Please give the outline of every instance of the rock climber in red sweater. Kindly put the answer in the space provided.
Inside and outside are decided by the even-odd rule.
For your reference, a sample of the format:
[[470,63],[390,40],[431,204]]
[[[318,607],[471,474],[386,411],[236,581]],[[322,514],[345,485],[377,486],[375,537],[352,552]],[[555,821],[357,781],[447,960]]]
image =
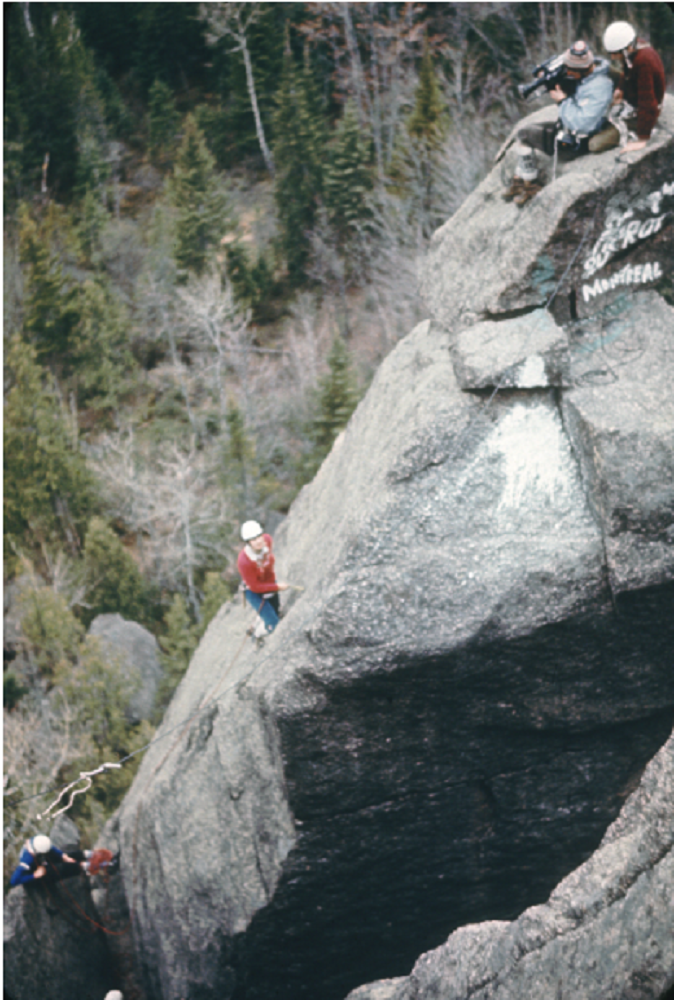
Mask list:
[[279,592],[287,590],[289,585],[284,582],[277,582],[274,568],[275,558],[272,552],[272,537],[264,533],[262,527],[255,521],[247,521],[241,527],[241,537],[245,544],[238,557],[237,566],[243,581],[245,597],[258,614],[261,620],[255,634],[257,639],[275,630],[279,620]]
[[627,143],[621,152],[637,151],[645,147],[659,116],[664,96],[666,83],[664,67],[659,55],[644,39],[637,37],[635,29],[626,21],[618,21],[609,25],[604,34],[604,47],[609,53],[621,55],[623,70],[614,93],[614,103],[625,101],[635,109],[635,120],[626,123],[636,131],[637,139]]

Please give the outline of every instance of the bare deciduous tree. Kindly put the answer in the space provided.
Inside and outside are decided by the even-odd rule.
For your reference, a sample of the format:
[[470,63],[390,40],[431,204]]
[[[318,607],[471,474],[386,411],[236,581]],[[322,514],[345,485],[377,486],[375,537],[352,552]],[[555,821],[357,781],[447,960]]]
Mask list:
[[198,450],[194,438],[188,451],[174,444],[163,448],[158,455],[144,455],[137,446],[133,431],[120,434],[109,435],[103,440],[97,456],[91,461],[106,487],[106,498],[111,512],[120,517],[138,534],[145,558],[158,582],[172,590],[178,582],[184,585],[198,621],[200,612],[200,602],[195,581],[196,571],[210,560],[221,561],[225,557],[221,535],[226,519],[224,499],[216,486],[214,473],[203,450]]
[[216,44],[220,39],[229,38],[235,43],[230,52],[241,52],[244,63],[248,91],[255,122],[258,140],[265,163],[270,174],[274,176],[275,171],[273,157],[267,143],[258,104],[251,58],[246,36],[247,30],[258,18],[262,12],[260,3],[252,2],[220,2],[216,3],[201,3],[200,8],[202,18],[207,21],[210,30],[206,33],[209,44]]
[[217,272],[212,272],[204,277],[193,279],[187,287],[178,289],[179,303],[178,314],[180,321],[197,349],[198,355],[203,355],[204,372],[212,383],[215,397],[218,403],[221,417],[225,416],[227,401],[225,374],[228,364],[240,374],[245,385],[248,357],[251,347],[251,337],[249,329],[250,312],[243,313],[236,307],[230,283]]

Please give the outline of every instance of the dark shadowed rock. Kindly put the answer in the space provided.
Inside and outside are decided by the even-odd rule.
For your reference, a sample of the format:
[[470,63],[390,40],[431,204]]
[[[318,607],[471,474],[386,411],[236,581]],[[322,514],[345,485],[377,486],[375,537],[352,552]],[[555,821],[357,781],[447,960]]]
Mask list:
[[637,789],[632,795],[590,859],[556,886],[547,903],[527,909],[514,923],[495,921],[460,928],[441,947],[420,957],[410,976],[368,985],[350,993],[348,1000],[481,1000],[514,1000],[525,997],[581,997],[585,1000],[658,1000],[674,982],[674,907],[672,903],[674,868],[674,736],[670,738],[647,768]]
[[92,621],[89,631],[90,634],[99,638],[110,656],[118,660],[128,679],[130,696],[127,714],[130,722],[136,722],[150,718],[153,713],[157,689],[163,673],[158,657],[159,651],[157,641],[151,633],[137,622],[124,620],[120,614],[101,614]]

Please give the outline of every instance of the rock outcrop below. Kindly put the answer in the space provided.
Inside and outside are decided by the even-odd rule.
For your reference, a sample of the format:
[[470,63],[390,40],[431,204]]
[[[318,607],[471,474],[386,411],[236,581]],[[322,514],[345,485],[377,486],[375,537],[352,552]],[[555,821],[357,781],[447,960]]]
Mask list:
[[126,714],[131,723],[151,718],[155,705],[157,691],[163,672],[159,659],[159,648],[155,637],[146,629],[136,622],[125,620],[119,613],[99,614],[92,622],[89,629],[90,634],[100,639],[104,649],[110,656],[118,661],[128,681],[129,702]]
[[561,882],[545,904],[529,908],[514,922],[493,921],[456,930],[444,945],[420,958],[409,976],[361,987],[349,994],[348,1000],[470,1000],[519,1000],[524,997],[564,997],[588,1000],[654,1000],[674,985],[674,906],[671,899],[674,879],[674,735],[647,767],[640,783],[590,859]]
[[[89,880],[83,875],[58,884],[45,884],[37,881],[25,887],[20,886],[10,890],[5,902],[3,927],[4,941],[3,962],[5,1000],[74,1000],[102,1000],[108,990],[119,984],[117,975],[100,922],[101,917],[94,904]],[[79,835],[75,826],[62,815],[49,832],[53,843],[65,851],[79,847]]]

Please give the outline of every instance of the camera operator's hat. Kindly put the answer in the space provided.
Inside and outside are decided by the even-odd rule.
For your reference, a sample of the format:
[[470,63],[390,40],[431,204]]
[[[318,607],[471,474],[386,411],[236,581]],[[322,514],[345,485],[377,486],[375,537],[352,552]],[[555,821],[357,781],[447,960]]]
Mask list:
[[594,56],[592,52],[584,41],[580,40],[574,43],[563,55],[563,60],[564,64],[568,69],[579,70],[589,69],[594,63]]

